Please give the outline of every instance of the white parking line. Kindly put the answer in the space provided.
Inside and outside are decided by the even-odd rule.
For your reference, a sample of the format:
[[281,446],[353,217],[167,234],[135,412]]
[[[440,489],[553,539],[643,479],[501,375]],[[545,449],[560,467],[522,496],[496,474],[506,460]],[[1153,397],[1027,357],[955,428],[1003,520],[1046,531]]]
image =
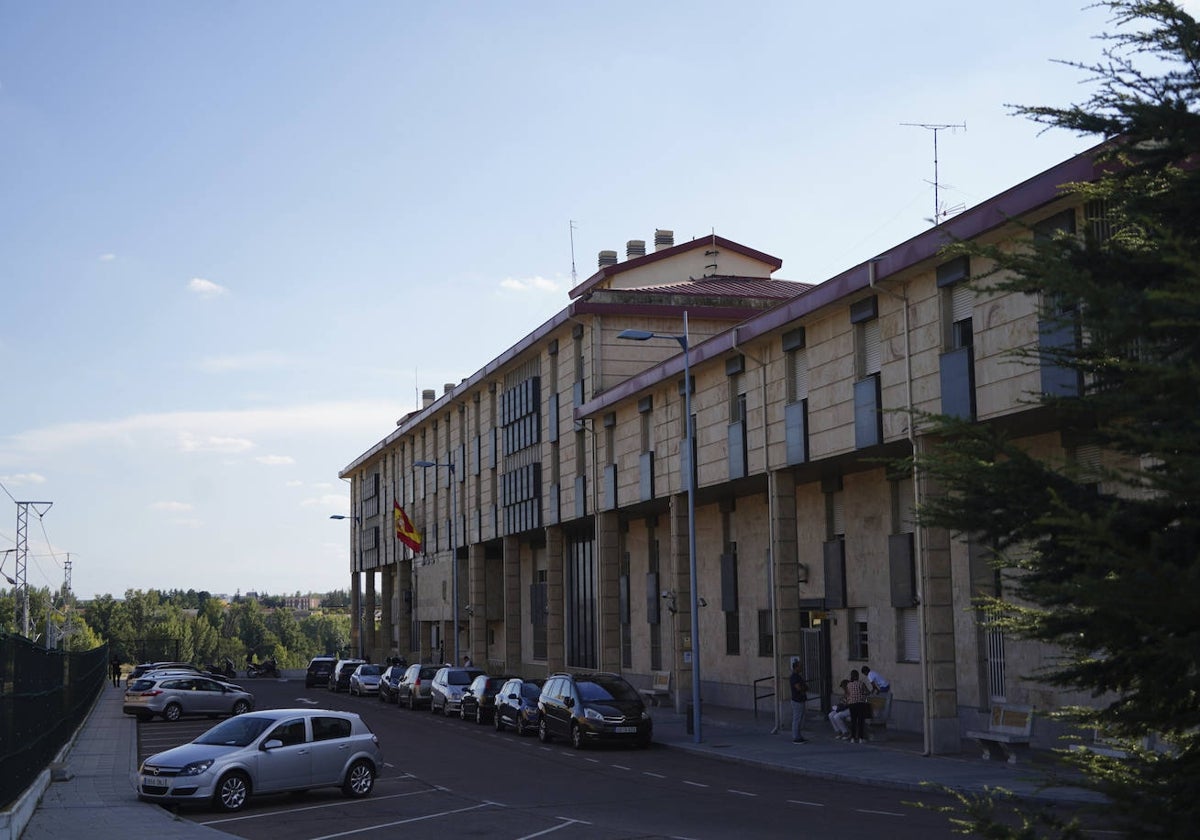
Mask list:
[[791,804],[795,804],[808,806],[815,807],[825,807],[825,803],[820,803],[807,801],[797,800],[790,800],[790,799],[786,801]]
[[411,818],[354,830],[312,838],[312,840],[331,840],[335,838],[349,836],[366,832],[373,832],[381,829],[414,823],[480,809],[493,804],[486,802],[475,805]]
[[907,815],[905,814],[896,812],[892,812],[877,810],[859,809],[855,809],[858,813],[881,815],[903,817]]
[[667,778],[664,775],[648,771],[643,771],[643,774],[654,778],[661,779]]
[[381,796],[375,796],[353,801],[349,803],[344,799],[322,804],[285,809],[281,811],[274,811],[242,815],[198,822],[202,825],[213,825],[266,818],[271,818],[281,814],[301,813],[306,811],[323,809],[333,807],[344,807],[348,804],[359,803],[363,804],[396,798],[401,798],[434,792],[432,789],[415,791]]
[[751,792],[743,791],[735,789],[727,789],[727,792],[736,795],[750,797],[757,797],[758,794]]
[[612,767],[616,769],[625,770],[631,770],[631,768],[627,766],[617,764],[613,764]]
[[684,780],[683,783],[689,785],[697,787],[706,788],[710,787],[707,784]]
[[552,833],[575,824],[581,824],[590,825],[590,823],[583,821],[559,817],[563,822],[559,825],[551,827],[542,831],[516,838],[516,840],[530,840],[537,837]]

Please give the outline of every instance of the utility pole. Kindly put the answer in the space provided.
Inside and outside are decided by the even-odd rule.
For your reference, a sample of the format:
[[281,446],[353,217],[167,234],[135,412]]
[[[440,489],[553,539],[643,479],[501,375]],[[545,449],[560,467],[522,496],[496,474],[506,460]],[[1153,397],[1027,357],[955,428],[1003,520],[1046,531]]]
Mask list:
[[20,613],[18,624],[24,637],[30,638],[30,621],[29,596],[27,578],[27,560],[28,556],[27,527],[29,507],[33,507],[35,513],[40,519],[50,508],[53,502],[17,501],[17,527],[15,575],[16,579],[15,604]]

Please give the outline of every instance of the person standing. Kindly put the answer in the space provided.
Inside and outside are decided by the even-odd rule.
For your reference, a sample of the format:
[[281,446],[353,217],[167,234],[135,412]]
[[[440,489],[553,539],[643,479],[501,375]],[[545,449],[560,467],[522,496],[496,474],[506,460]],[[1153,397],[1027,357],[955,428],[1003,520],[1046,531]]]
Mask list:
[[890,689],[890,682],[876,671],[872,670],[869,666],[864,665],[862,669],[862,676],[870,693],[883,694],[887,693]]
[[807,739],[803,737],[803,730],[807,698],[807,684],[801,671],[801,662],[799,658],[793,658],[791,662],[791,673],[789,677],[789,682],[791,693],[792,717],[792,743],[806,743]]
[[464,655],[462,661],[463,667],[469,668],[473,667],[473,662],[469,655]]
[[115,654],[110,658],[110,676],[113,687],[119,687],[121,676],[121,661],[119,656]]
[[869,707],[866,687],[859,679],[859,674],[857,670],[851,670],[849,681],[846,686],[846,698],[850,711],[850,736],[849,740],[853,743],[863,743],[865,736],[865,723]]

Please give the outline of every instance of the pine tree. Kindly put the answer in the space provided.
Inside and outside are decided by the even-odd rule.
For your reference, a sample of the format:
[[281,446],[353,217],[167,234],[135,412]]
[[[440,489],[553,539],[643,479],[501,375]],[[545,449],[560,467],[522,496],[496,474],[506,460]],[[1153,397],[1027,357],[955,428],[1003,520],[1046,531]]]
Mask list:
[[[1068,431],[1095,444],[1105,455],[1102,466],[1056,463],[1034,455],[991,426],[926,417],[926,431],[941,442],[917,460],[920,472],[942,491],[921,506],[922,524],[949,529],[991,547],[1008,589],[988,610],[1008,633],[1054,646],[1063,656],[1037,678],[1061,689],[1088,692],[1097,703],[1075,712],[1077,722],[1116,738],[1129,753],[1125,759],[1073,752],[1087,785],[1106,795],[1109,826],[1140,837],[1193,837],[1200,829],[1200,114],[1200,26],[1175,3],[1146,0],[1106,1],[1116,30],[1101,35],[1104,57],[1093,65],[1069,63],[1089,74],[1096,91],[1085,103],[1068,107],[1016,107],[1014,111],[1051,127],[1098,136],[1103,175],[1097,181],[1068,187],[1102,215],[1105,224],[1038,242],[1018,251],[963,244],[957,250],[994,259],[996,270],[973,281],[981,289],[1035,294],[1048,304],[1042,318],[1057,318],[1077,340],[1021,352],[1025,364],[1052,363],[1079,374],[1077,395],[1041,398]],[[964,824],[989,836],[1033,836],[1032,828],[1005,829],[975,800]]]

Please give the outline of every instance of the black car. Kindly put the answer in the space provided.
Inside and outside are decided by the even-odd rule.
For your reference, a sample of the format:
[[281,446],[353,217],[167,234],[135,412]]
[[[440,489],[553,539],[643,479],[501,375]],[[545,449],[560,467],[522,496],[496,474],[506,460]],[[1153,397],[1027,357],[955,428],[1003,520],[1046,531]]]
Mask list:
[[510,678],[502,676],[491,676],[483,674],[476,677],[464,691],[461,698],[459,712],[462,720],[473,720],[478,724],[483,724],[492,718],[495,707],[496,696],[500,688]]
[[632,743],[640,747],[648,747],[652,739],[652,721],[640,695],[625,679],[615,674],[601,673],[559,674],[547,678],[538,701],[538,729],[540,741],[547,744],[554,737],[566,737],[574,748],[581,749],[588,744],[608,741]]
[[399,694],[398,685],[408,666],[395,664],[388,667],[381,676],[379,683],[378,699],[382,702],[398,703]]
[[495,707],[493,715],[493,723],[497,732],[503,731],[505,727],[512,727],[519,736],[538,731],[538,703],[541,693],[542,681],[517,678],[510,678],[501,687],[495,698]]
[[366,664],[364,659],[338,659],[331,671],[327,683],[328,689],[335,692],[349,691],[351,675],[359,665]]
[[321,685],[327,685],[334,666],[337,660],[331,656],[319,656],[311,659],[306,671],[305,686],[310,687]]

